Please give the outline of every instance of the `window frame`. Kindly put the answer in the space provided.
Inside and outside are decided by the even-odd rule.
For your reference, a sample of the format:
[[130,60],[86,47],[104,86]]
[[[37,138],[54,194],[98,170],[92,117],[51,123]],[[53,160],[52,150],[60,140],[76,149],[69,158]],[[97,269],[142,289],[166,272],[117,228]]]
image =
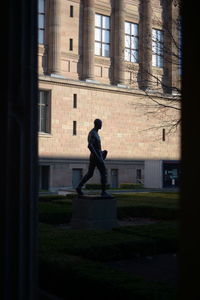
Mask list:
[[[139,63],[139,24],[137,23],[126,21],[124,23],[124,29],[125,39],[124,44],[125,42],[124,59],[125,61],[133,63]],[[137,35],[133,34],[135,33],[132,34],[132,26],[130,25],[137,25]],[[133,49],[131,39],[133,38],[137,40],[137,48],[134,48]],[[132,52],[136,52],[137,54],[137,59],[136,57],[135,61],[132,61]],[[130,34],[128,33],[126,33],[126,24],[129,24],[130,28]],[[129,50],[130,52],[130,59],[126,59],[126,50]],[[128,37],[130,41],[130,47],[127,47],[126,44],[126,38]]]
[[[106,57],[110,57],[110,40],[111,36],[110,34],[111,30],[110,21],[110,16],[105,15],[97,13],[95,13],[95,51],[94,51],[96,56]],[[108,18],[109,22],[109,28],[103,27],[103,17],[104,17]],[[103,41],[104,39],[103,34],[104,32],[109,34],[108,35],[109,42],[105,42]],[[100,22],[101,22],[100,26],[97,26],[96,23],[96,16],[100,16],[101,20]],[[108,55],[103,55],[103,48],[106,46],[108,46]],[[100,30],[100,40],[97,40],[96,37],[96,30]],[[100,45],[100,54],[97,54],[96,51],[96,46],[97,44]]]
[[[39,89],[39,94],[38,111],[38,130],[39,134],[50,134],[51,132],[51,90]],[[40,93],[44,93],[46,98],[46,103],[41,103]],[[42,107],[45,107],[45,118],[43,118],[42,117]],[[44,119],[44,123],[45,125],[43,127],[42,120]]]
[[[152,30],[152,66],[155,67],[159,68],[163,68],[164,64],[164,31],[160,29],[154,28]],[[155,31],[156,40],[154,40],[154,33]],[[161,38],[160,40],[159,35],[159,33]],[[154,48],[155,46],[155,50]]]

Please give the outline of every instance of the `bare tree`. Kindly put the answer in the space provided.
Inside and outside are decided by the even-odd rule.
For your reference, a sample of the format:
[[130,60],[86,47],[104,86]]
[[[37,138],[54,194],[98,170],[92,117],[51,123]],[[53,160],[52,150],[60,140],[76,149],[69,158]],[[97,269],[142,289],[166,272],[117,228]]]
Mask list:
[[[153,68],[149,68],[139,62],[139,70],[135,70],[136,66],[132,62],[138,61],[138,54],[135,50],[131,52],[132,57],[126,65],[130,73],[136,74],[137,71],[139,74],[135,80],[136,76],[131,76],[129,83],[134,86],[138,84],[143,90],[145,94],[145,100],[134,105],[146,107],[146,113],[155,117],[155,126],[149,127],[148,130],[154,128],[166,128],[166,134],[174,132],[180,127],[181,121],[181,59],[182,55],[181,42],[181,25],[180,10],[181,0],[160,0],[162,11],[161,19],[154,15],[153,18],[154,23],[160,30],[152,29],[152,36],[151,50]],[[148,44],[143,37],[143,49]],[[148,76],[148,87],[146,87],[145,81]],[[128,42],[125,37],[125,48]],[[141,19],[146,17],[144,15]],[[143,58],[139,58],[140,61]]]

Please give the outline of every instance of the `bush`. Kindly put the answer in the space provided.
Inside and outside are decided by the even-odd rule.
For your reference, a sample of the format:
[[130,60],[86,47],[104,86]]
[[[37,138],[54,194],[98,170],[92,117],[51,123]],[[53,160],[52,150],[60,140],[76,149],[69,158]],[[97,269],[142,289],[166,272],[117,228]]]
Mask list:
[[39,221],[43,223],[52,224],[64,224],[69,223],[72,213],[72,207],[71,203],[67,202],[67,200],[59,200],[64,202],[60,202],[59,203],[57,199],[54,203],[53,200],[50,202],[39,202],[38,209],[39,207]]
[[49,202],[53,200],[57,200],[66,199],[66,196],[62,195],[53,194],[51,195],[40,195],[39,197],[39,201],[44,202]]
[[[96,184],[86,184],[85,187],[87,189],[93,190],[94,189],[101,189],[101,184],[94,183]],[[107,183],[106,188],[109,189],[110,185],[108,184]]]
[[121,183],[120,186],[121,189],[134,189],[143,188],[143,184],[135,183]]

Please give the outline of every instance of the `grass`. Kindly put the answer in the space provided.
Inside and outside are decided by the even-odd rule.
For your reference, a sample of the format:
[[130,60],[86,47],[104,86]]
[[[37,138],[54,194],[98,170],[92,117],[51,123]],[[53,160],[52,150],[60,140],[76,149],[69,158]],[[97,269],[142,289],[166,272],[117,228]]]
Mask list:
[[[115,197],[117,201],[117,210],[118,218],[120,219],[128,217],[149,217],[157,219],[166,220],[173,220],[177,219],[178,215],[178,193],[133,193],[131,194],[116,194]],[[65,224],[69,222],[72,214],[72,206],[71,206],[73,195],[61,196],[57,196],[41,196],[39,203],[39,218],[40,222],[51,224]]]
[[48,259],[46,256],[40,256],[40,274],[39,281],[41,286],[51,292],[65,299],[69,299],[69,295],[73,295],[73,299],[79,299],[83,294],[86,299],[107,299],[111,298],[122,299],[149,300],[176,300],[176,290],[168,284],[157,282],[147,282],[142,278],[137,276],[131,275],[119,270],[113,269],[101,263],[88,260],[74,256],[64,255],[57,252],[48,255]]
[[130,216],[151,217],[153,216],[161,221],[154,224],[118,227],[112,230],[71,230],[57,224],[67,224],[71,218],[72,210],[72,199],[73,195],[46,198],[39,201],[39,217],[41,222],[39,226],[39,283],[40,287],[64,299],[68,299],[71,293],[75,299],[82,295],[89,299],[106,299],[110,297],[120,299],[151,300],[176,300],[176,289],[165,282],[147,282],[144,278],[107,266],[106,262],[119,260],[130,259],[136,256],[151,255],[163,253],[175,253],[178,249],[178,236],[179,230],[177,220],[179,195],[176,193],[134,193],[130,194],[116,194],[118,214],[119,218]]
[[178,208],[179,193],[161,193],[155,192],[153,193],[134,193],[120,194],[116,194],[116,198],[118,202],[118,207],[131,206],[150,206],[155,207],[174,208]]
[[47,253],[59,249],[59,252],[76,255],[86,258],[98,261],[107,261],[125,259],[140,255],[152,255],[164,252],[175,252],[177,249],[177,224],[169,222],[160,222],[162,223],[139,226],[129,227],[120,227],[113,230],[72,230],[44,224],[40,224],[40,251]]
[[[39,250],[40,248],[39,262],[40,286],[45,289],[65,299],[72,293],[75,298],[83,294],[90,299],[99,299],[111,297],[116,297],[117,299],[170,300],[176,300],[176,289],[167,283],[161,282],[147,282],[141,277],[118,270],[105,265],[103,262],[129,258],[140,255],[152,255],[166,250],[162,241],[167,241],[171,246],[167,250],[176,251],[177,247],[175,242],[177,231],[177,224],[169,222],[163,222],[156,224],[121,228],[110,231],[102,230],[71,230],[44,224],[40,224],[40,233]],[[170,236],[172,240],[170,244]]]

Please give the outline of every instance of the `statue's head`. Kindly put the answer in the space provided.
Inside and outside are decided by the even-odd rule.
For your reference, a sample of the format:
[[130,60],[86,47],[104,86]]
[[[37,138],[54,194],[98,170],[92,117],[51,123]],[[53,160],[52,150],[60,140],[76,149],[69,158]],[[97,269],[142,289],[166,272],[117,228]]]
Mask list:
[[102,121],[100,119],[96,119],[95,118],[94,123],[95,128],[100,129],[101,129],[102,125]]

